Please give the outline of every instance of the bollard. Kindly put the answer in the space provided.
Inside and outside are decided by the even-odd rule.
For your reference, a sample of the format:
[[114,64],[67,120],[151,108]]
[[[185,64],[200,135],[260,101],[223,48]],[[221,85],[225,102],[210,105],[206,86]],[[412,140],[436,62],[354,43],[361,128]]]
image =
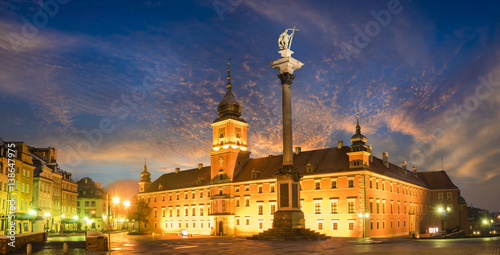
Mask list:
[[30,243],[28,243],[26,249],[26,254],[32,254],[32,244]]
[[64,242],[63,245],[63,251],[64,253],[68,252],[68,246],[67,242]]

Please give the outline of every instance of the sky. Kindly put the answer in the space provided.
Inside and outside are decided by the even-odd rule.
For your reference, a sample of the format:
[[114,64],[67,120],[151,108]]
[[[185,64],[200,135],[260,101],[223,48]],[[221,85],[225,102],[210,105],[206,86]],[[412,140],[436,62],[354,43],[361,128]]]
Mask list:
[[287,28],[298,27],[292,42],[293,57],[304,63],[292,85],[293,115],[293,144],[305,150],[335,147],[339,139],[349,146],[358,111],[363,133],[373,147],[373,156],[382,157],[382,152],[389,152],[389,162],[399,165],[404,161],[422,171],[446,171],[471,206],[500,211],[500,131],[500,4],[496,1],[334,1],[251,1],[247,0],[169,1],[93,1],[59,0],[35,1],[0,1],[0,138],[6,141],[25,141],[29,146],[57,148],[59,165],[79,178],[87,177],[113,188],[126,183],[135,189],[146,158],[153,180],[177,167],[184,169],[196,168],[199,162],[209,166],[212,130],[210,125],[217,117],[217,106],[224,95],[228,58],[231,58],[232,90],[242,107],[242,116],[248,123],[248,142],[252,157],[281,154],[281,87],[275,71],[268,63],[279,58],[277,38]]

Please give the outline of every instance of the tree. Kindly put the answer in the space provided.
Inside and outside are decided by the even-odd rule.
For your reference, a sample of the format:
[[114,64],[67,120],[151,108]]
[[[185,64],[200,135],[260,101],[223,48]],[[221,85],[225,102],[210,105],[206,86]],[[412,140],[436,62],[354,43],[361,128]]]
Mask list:
[[135,220],[139,225],[139,232],[141,231],[140,229],[141,223],[147,223],[151,217],[152,209],[146,201],[147,200],[141,199],[143,198],[139,198],[134,201],[132,212],[130,214],[130,218],[131,220]]

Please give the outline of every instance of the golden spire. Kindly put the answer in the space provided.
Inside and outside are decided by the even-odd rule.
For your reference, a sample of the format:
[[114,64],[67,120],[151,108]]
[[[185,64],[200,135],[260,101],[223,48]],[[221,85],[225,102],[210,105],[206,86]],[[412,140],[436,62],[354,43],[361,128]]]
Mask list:
[[232,83],[231,85],[230,69],[230,62],[231,58],[229,58],[228,61],[228,69],[227,78],[227,82],[226,86],[228,91],[231,91]]
[[147,171],[146,158],[144,160],[144,171]]

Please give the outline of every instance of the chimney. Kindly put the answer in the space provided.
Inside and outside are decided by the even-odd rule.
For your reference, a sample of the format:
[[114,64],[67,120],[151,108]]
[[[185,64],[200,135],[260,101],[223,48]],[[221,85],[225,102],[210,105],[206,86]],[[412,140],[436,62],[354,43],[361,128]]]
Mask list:
[[180,170],[180,168],[176,167],[175,169],[175,173],[178,173]]
[[383,155],[383,162],[386,167],[389,168],[388,156],[388,152],[384,152]]
[[416,178],[417,176],[417,166],[413,166],[413,174]]
[[203,165],[202,163],[198,163],[198,169],[200,169],[204,166]]
[[372,145],[369,145],[368,148],[368,152],[370,153],[369,160],[371,162],[373,162],[372,149]]
[[402,163],[402,170],[406,175],[407,171],[407,163],[408,162],[404,161]]
[[301,147],[295,147],[295,154],[297,154],[297,155],[301,153]]
[[338,149],[341,149],[343,146],[343,142],[344,141],[340,140],[336,143],[338,143]]

